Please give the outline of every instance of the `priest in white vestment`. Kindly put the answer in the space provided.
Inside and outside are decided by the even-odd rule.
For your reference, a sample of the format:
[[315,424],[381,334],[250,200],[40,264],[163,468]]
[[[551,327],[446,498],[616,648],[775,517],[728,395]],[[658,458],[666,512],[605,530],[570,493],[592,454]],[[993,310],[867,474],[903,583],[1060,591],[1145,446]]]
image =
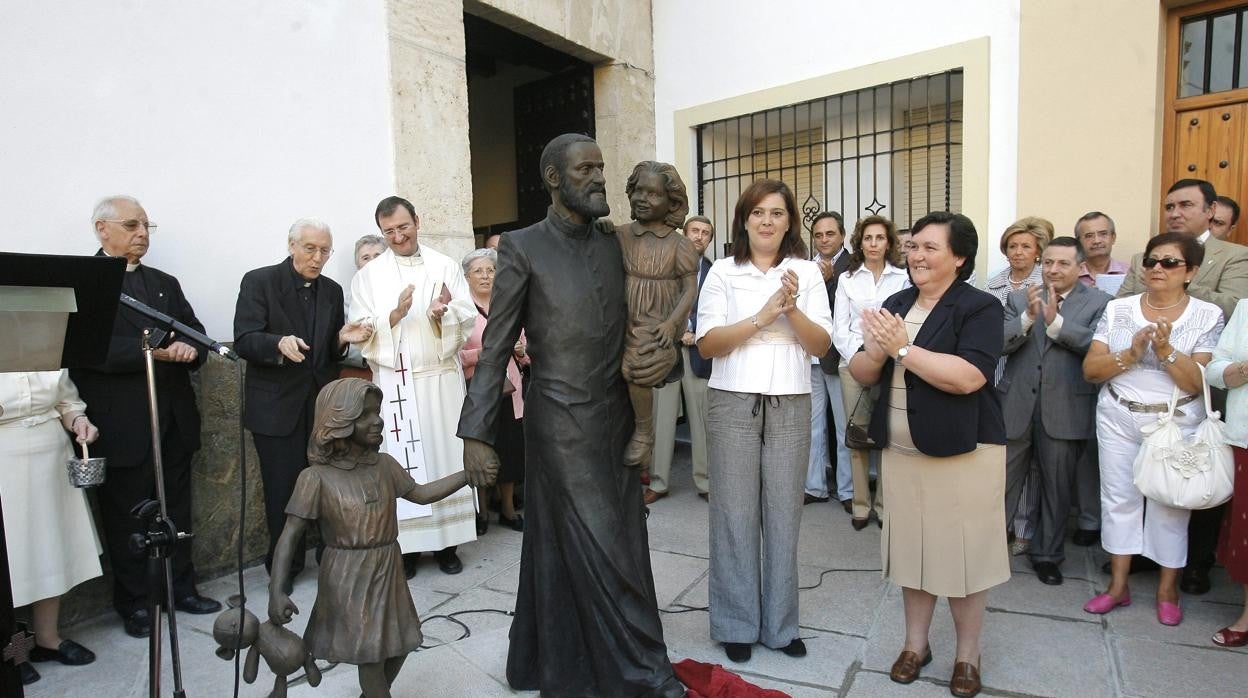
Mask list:
[[[370,340],[357,345],[374,370],[374,382],[383,390],[382,416],[387,424],[383,451],[394,457],[418,483],[426,483],[463,470],[463,443],[456,435],[459,411],[465,397],[465,384],[457,354],[473,330],[477,313],[460,266],[454,259],[417,243],[419,221],[409,201],[391,196],[378,205],[376,219],[389,248],[358,272],[352,281],[350,319],[371,321],[374,331]],[[463,569],[453,547],[475,539],[475,510],[472,492],[468,487],[431,506],[398,501],[399,541],[403,553],[435,552],[441,571],[452,575]],[[409,578],[415,573],[414,556],[404,557]]]

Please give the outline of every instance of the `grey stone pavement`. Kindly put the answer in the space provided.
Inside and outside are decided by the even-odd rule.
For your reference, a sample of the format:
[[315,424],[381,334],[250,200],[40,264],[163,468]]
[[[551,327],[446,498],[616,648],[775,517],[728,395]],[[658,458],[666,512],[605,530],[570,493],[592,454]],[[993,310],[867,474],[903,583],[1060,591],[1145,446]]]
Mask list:
[[[662,614],[669,656],[725,664],[751,682],[798,696],[905,696],[911,698],[946,695],[955,642],[947,604],[939,603],[931,634],[934,661],[914,685],[891,684],[887,672],[902,644],[903,620],[899,589],[880,580],[877,526],[855,533],[845,512],[834,503],[805,506],[800,541],[800,619],[809,655],[799,660],[758,646],[748,664],[732,665],[708,635],[708,620],[707,605],[707,504],[695,495],[690,475],[688,446],[678,444],[671,494],[651,507],[649,537],[659,608],[675,612]],[[1135,603],[1101,618],[1084,613],[1080,606],[1108,581],[1099,569],[1106,556],[1099,548],[1068,547],[1064,586],[1041,585],[1023,559],[1015,558],[1013,579],[991,591],[983,639],[984,696],[1242,696],[1248,694],[1248,651],[1222,649],[1210,644],[1209,635],[1238,616],[1243,593],[1218,567],[1210,595],[1184,598],[1185,621],[1176,628],[1159,625],[1154,610],[1155,573],[1131,578]],[[394,696],[512,696],[504,677],[510,618],[517,582],[521,534],[493,525],[484,537],[459,549],[466,569],[457,576],[443,575],[427,555],[410,587],[425,628],[426,647],[408,658],[394,686]],[[33,698],[73,696],[134,697],[147,695],[147,642],[126,637],[112,613],[67,628],[65,634],[93,649],[100,659],[85,668],[39,664],[44,679],[26,688]],[[233,690],[234,664],[215,657],[211,616],[177,615],[187,696],[229,696]],[[295,682],[291,696],[359,696],[355,667],[341,665],[326,669],[319,689]],[[315,594],[315,561],[309,558],[308,571],[298,579],[293,596],[302,613],[290,626],[301,633]],[[267,578],[261,566],[244,573],[251,609],[264,620]],[[202,583],[202,592],[222,600],[236,589],[236,576]],[[256,684],[241,684],[243,696],[265,696],[272,687],[272,675],[262,666]],[[166,653],[162,695],[171,695],[173,687]],[[452,613],[467,629],[444,619]]]

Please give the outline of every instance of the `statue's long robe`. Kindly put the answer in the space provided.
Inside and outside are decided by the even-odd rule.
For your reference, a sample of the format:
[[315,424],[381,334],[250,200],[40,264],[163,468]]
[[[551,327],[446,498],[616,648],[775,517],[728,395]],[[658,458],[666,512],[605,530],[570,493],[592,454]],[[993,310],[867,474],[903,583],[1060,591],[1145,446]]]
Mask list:
[[634,425],[626,385],[619,373],[626,325],[625,279],[620,249],[609,224],[574,225],[551,211],[543,222],[502,236],[489,319],[478,364],[460,417],[459,436],[491,443],[506,367],[521,328],[526,332],[532,374],[525,405],[526,478],[526,518],[516,610],[511,632],[506,677],[514,690],[540,690],[544,696],[680,696],[684,693],[669,663],[656,604],[639,472],[623,465],[623,451]]

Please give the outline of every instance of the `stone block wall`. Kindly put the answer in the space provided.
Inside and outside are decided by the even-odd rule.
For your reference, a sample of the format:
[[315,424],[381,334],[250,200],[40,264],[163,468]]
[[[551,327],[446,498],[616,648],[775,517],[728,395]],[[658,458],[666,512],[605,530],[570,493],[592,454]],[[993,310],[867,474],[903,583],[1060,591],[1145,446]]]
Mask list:
[[[262,492],[258,461],[250,436],[243,439],[246,449],[246,516],[241,525],[239,514],[241,476],[239,418],[240,373],[237,365],[211,357],[195,377],[198,401],[202,417],[202,447],[193,460],[193,550],[195,566],[200,580],[210,579],[231,572],[236,568],[239,536],[243,535],[245,564],[249,566],[261,562],[267,549],[268,537],[264,522]],[[65,596],[61,613],[63,626],[111,610],[112,576],[106,565],[104,576],[78,586]],[[185,522],[175,522],[185,529]],[[92,497],[93,509],[98,509]]]

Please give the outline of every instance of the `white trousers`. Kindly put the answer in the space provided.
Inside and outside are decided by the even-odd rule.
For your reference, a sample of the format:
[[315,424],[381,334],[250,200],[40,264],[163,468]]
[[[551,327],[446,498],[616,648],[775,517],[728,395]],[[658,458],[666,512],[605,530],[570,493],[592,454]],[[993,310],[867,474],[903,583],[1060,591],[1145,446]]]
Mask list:
[[[1187,530],[1190,511],[1166,506],[1155,501],[1145,499],[1133,482],[1133,464],[1143,440],[1142,427],[1155,423],[1158,415],[1154,413],[1131,412],[1110,395],[1107,387],[1102,387],[1097,406],[1097,436],[1099,445],[1100,486],[1102,526],[1101,545],[1108,553],[1121,555],[1142,554],[1164,567],[1181,568],[1186,565],[1188,543]],[[1182,417],[1176,415],[1175,421],[1186,438],[1190,437],[1203,415],[1203,411],[1193,410],[1189,406]]]

